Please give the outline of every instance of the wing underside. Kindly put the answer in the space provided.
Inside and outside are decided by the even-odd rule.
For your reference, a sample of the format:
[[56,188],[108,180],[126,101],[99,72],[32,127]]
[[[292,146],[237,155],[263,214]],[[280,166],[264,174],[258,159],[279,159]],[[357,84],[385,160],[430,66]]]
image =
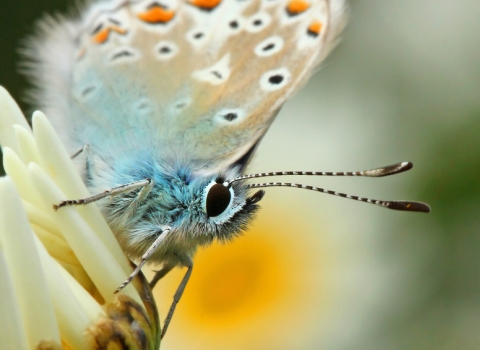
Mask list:
[[180,1],[156,0],[127,1],[99,1],[79,20],[51,20],[42,24],[45,39],[34,40],[27,54],[34,62],[30,69],[40,87],[34,96],[58,128],[64,129],[65,139],[72,149],[88,143],[111,155],[136,147],[152,149],[161,157],[174,156],[204,161],[210,169],[222,168],[238,159],[255,145],[264,134],[285,100],[304,84],[334,45],[343,26],[344,0],[291,1],[259,0],[202,0]]

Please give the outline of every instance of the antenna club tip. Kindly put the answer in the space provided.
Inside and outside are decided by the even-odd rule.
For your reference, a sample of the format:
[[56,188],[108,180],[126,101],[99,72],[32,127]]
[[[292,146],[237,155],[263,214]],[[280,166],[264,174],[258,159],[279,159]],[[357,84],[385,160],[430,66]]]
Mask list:
[[402,211],[419,212],[430,213],[431,209],[431,208],[428,204],[420,202],[404,201],[393,201],[388,203],[387,207],[390,209],[398,210]]
[[430,213],[431,209],[429,205],[425,203],[419,202],[412,202],[412,211],[428,213]]
[[393,173],[396,174],[411,170],[413,167],[413,163],[408,161],[405,161],[398,164],[398,169]]

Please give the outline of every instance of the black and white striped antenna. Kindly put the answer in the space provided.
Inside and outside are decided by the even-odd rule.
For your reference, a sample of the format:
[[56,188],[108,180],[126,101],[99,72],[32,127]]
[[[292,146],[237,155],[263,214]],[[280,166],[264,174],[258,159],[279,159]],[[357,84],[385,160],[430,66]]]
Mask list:
[[[395,210],[418,212],[424,212],[428,213],[431,210],[429,205],[421,202],[409,201],[378,200],[369,198],[354,196],[313,186],[293,183],[279,182],[270,182],[266,183],[249,184],[248,188],[283,187],[290,187],[310,190],[368,203]],[[294,171],[270,172],[246,175],[238,177],[224,183],[225,186],[230,187],[232,183],[238,181],[264,177],[289,175],[322,176],[341,176],[364,177],[383,177],[398,174],[412,169],[413,165],[411,162],[403,162],[392,165],[364,171],[350,172],[318,172]]]

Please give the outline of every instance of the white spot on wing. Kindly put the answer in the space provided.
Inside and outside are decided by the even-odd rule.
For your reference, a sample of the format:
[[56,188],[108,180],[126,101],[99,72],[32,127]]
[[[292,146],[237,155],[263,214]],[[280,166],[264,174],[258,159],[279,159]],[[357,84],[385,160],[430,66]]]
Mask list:
[[262,75],[259,82],[262,90],[267,91],[275,91],[280,89],[287,85],[291,78],[291,75],[289,71],[286,67],[281,67],[283,68],[268,71]]
[[245,24],[244,21],[245,20],[241,17],[235,17],[231,19],[226,23],[226,24],[228,28],[228,31],[233,35],[238,33],[241,32]]
[[255,14],[248,18],[246,26],[246,31],[254,33],[259,32],[266,28],[271,22],[271,17],[268,13],[264,12],[260,12]]
[[141,114],[142,115],[147,115],[151,113],[152,113],[152,107],[151,100],[150,100],[147,98],[141,98],[133,103],[133,107],[136,112]]
[[223,124],[228,124],[237,122],[243,119],[246,115],[245,110],[241,109],[223,109],[219,111],[218,111],[215,116],[215,120]]
[[201,70],[193,72],[193,77],[198,80],[202,81],[207,82],[213,85],[218,85],[228,80],[231,72],[229,65],[230,61],[230,54],[228,53],[222,57],[219,61],[212,66]]
[[186,33],[186,38],[189,43],[190,43],[195,47],[201,47],[207,40],[207,33],[205,29],[201,28],[195,28]]
[[[321,30],[318,36],[313,36],[308,34],[308,29],[303,27],[299,26],[297,36],[298,36],[297,43],[297,48],[300,50],[312,48],[317,48],[322,41],[322,38],[325,32],[325,28]],[[309,23],[316,21],[320,22],[324,27],[328,19],[325,17],[321,17],[317,16],[312,19]]]
[[92,97],[95,93],[98,87],[95,85],[89,84],[86,86],[82,86],[81,88],[77,89],[76,88],[78,98],[84,101],[85,101]]
[[190,97],[185,97],[176,101],[175,106],[174,106],[177,111],[179,111],[183,110],[189,106],[190,106],[191,102],[192,102]]
[[108,55],[106,63],[112,65],[117,64],[130,63],[136,61],[140,58],[140,53],[136,50],[130,47],[120,47],[116,49],[109,55]]
[[155,57],[160,60],[168,60],[175,56],[178,52],[178,46],[172,42],[166,41],[162,41],[155,45],[154,50]]
[[273,55],[277,53],[283,48],[284,42],[283,38],[279,36],[273,36],[266,39],[261,42],[256,46],[254,51],[257,56],[259,56],[264,57]]

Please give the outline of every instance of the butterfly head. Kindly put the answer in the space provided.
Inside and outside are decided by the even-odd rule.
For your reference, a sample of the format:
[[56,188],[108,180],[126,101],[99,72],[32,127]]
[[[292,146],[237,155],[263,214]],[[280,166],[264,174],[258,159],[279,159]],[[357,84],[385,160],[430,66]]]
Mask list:
[[236,236],[246,229],[248,223],[258,209],[258,203],[262,198],[264,194],[264,190],[260,190],[252,194],[248,192],[248,187],[245,181],[241,181],[230,183],[229,180],[233,179],[237,172],[233,169],[219,174],[212,175],[195,178],[190,182],[186,183],[188,190],[186,196],[185,193],[176,198],[183,202],[184,208],[189,208],[180,215],[176,221],[176,225],[181,232],[189,232],[195,235],[201,235],[222,240],[227,240]]

